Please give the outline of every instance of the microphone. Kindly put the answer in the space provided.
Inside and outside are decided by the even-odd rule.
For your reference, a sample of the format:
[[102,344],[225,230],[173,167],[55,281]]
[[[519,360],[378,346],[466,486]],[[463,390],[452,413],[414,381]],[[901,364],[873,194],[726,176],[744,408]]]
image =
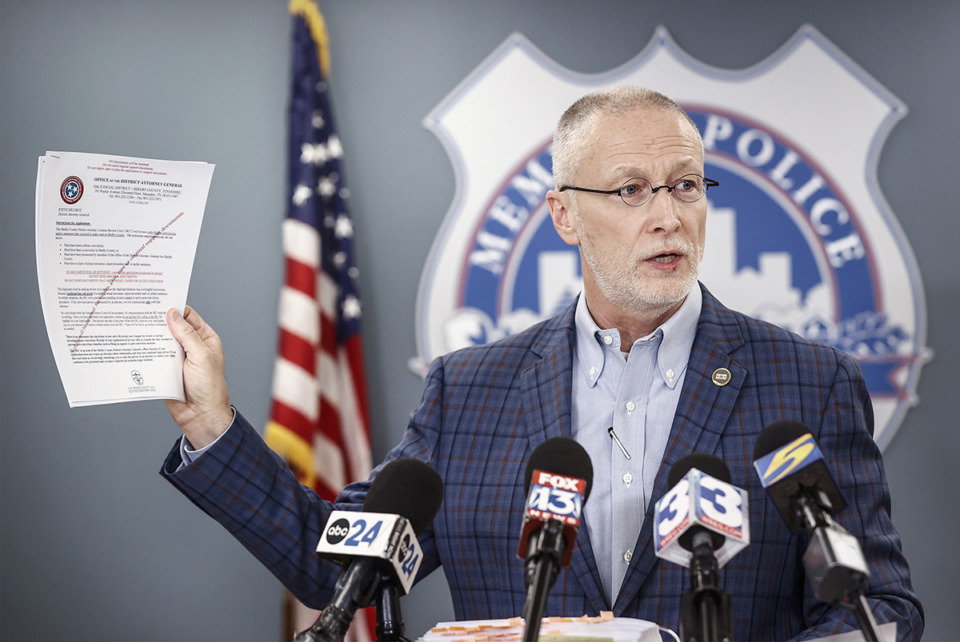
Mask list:
[[401,639],[404,627],[399,617],[399,590],[404,594],[409,592],[423,558],[423,552],[416,537],[432,523],[442,501],[443,485],[441,478],[431,467],[415,459],[401,458],[391,462],[382,469],[371,485],[364,502],[362,511],[332,511],[317,546],[320,555],[346,568],[338,579],[333,598],[312,626],[296,636],[295,642],[342,642],[357,609],[367,606],[379,588],[381,592],[378,608],[378,639]]
[[680,459],[668,473],[668,485],[672,488],[654,505],[655,555],[690,569],[691,587],[681,595],[680,616],[680,636],[685,641],[732,640],[732,612],[729,594],[719,589],[717,583],[718,569],[749,544],[749,521],[747,517],[747,492],[730,484],[730,472],[722,460],[708,454],[694,453]]
[[879,639],[876,622],[870,612],[863,594],[868,584],[869,570],[857,539],[831,518],[833,513],[845,507],[846,503],[828,470],[823,455],[810,429],[799,421],[783,420],[767,426],[758,437],[754,450],[754,466],[764,487],[791,531],[805,530],[811,538],[803,557],[804,568],[818,601],[854,610],[863,633],[868,640]]
[[[822,453],[809,428],[800,422],[789,420],[782,420],[769,425],[759,435],[754,448],[754,465],[764,487],[792,533],[805,528],[812,531],[809,511],[833,513],[846,507],[846,503],[825,465]],[[809,510],[805,510],[798,502],[809,503]]]
[[583,506],[589,496],[592,484],[593,470],[589,456],[580,444],[570,438],[556,437],[543,442],[533,452],[525,470],[525,485],[527,496],[517,556],[525,560],[525,581],[527,592],[523,613],[525,623],[524,642],[532,642],[537,639],[548,593],[556,578],[560,567],[569,566],[579,527]]

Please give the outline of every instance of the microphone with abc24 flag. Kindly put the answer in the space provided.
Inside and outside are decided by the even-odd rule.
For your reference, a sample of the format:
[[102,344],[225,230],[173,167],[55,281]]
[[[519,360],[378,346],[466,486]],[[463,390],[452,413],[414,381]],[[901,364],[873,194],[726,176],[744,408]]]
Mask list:
[[769,425],[760,433],[754,448],[754,466],[765,489],[792,532],[804,530],[810,535],[810,541],[803,557],[804,570],[819,601],[853,610],[865,639],[871,642],[881,639],[878,628],[864,596],[869,577],[869,571],[858,541],[831,517],[833,513],[844,508],[846,503],[828,470],[823,455],[810,429],[798,421],[784,420]]
[[733,627],[729,594],[718,588],[718,569],[749,544],[749,520],[747,514],[747,492],[730,484],[730,474],[725,462],[711,455],[694,453],[682,458],[673,465],[668,474],[669,491],[656,503],[654,513],[655,555],[690,569],[691,587],[681,595],[680,614],[680,636],[683,641],[731,640]]
[[312,627],[296,635],[295,642],[342,642],[357,609],[369,605],[377,591],[377,640],[403,640],[404,629],[399,607],[399,595],[409,592],[423,558],[423,552],[416,537],[430,525],[439,510],[443,494],[443,484],[439,475],[428,465],[415,459],[403,458],[392,461],[383,468],[371,484],[363,505],[363,511],[332,511],[316,550],[322,556],[346,567],[338,579],[333,598]]
[[569,566],[579,527],[583,506],[589,496],[593,478],[593,468],[589,456],[580,444],[570,438],[554,437],[540,444],[533,452],[525,470],[525,486],[527,493],[523,523],[519,540],[518,557],[525,560],[525,581],[527,592],[523,613],[525,624],[523,642],[537,641],[548,593],[556,579],[560,567]]

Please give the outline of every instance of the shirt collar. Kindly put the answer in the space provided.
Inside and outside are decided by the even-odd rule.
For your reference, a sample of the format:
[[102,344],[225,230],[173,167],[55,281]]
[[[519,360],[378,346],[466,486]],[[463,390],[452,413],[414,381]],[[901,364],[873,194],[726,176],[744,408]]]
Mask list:
[[[698,283],[691,290],[678,310],[665,322],[641,341],[658,334],[662,337],[657,355],[657,367],[665,385],[672,389],[681,381],[689,360],[702,306],[702,293]],[[601,330],[590,314],[584,297],[581,292],[575,312],[575,322],[577,337],[576,352],[578,361],[584,377],[591,387],[595,385],[604,370],[605,358],[604,344],[611,349],[620,349],[620,335],[617,329]]]

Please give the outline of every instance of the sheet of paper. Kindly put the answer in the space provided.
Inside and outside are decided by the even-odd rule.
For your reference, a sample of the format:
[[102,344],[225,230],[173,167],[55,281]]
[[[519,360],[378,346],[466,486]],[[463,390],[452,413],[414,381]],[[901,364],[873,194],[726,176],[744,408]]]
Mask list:
[[38,278],[47,333],[70,407],[162,398],[184,399],[182,376],[183,351],[166,326],[164,313],[171,307],[184,309],[202,220],[214,166],[210,163],[169,161],[71,152],[49,152],[38,160],[36,195],[36,239]]

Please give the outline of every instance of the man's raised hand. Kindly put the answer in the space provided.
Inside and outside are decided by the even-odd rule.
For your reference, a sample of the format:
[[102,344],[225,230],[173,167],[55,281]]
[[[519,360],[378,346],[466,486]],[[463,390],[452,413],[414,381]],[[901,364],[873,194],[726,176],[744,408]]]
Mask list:
[[194,449],[200,449],[217,439],[230,425],[233,417],[224,372],[224,362],[221,342],[215,331],[188,305],[183,316],[175,307],[167,311],[166,320],[172,334],[183,347],[185,354],[183,374],[186,403],[175,400],[166,400],[167,408]]

